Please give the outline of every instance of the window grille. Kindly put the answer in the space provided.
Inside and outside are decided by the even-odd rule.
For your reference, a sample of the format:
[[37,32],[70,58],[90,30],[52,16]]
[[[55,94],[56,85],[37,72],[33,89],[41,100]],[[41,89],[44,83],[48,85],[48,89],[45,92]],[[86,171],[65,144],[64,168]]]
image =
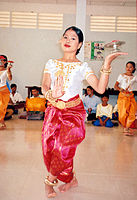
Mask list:
[[113,16],[90,16],[90,30],[92,31],[107,32],[115,32],[115,17]]
[[10,26],[10,12],[4,11],[0,11],[0,27],[5,27],[5,28]]
[[136,17],[124,17],[116,16],[118,17],[112,16],[90,16],[90,31],[105,32],[137,32],[137,21]]
[[43,29],[58,30],[62,30],[63,24],[63,14],[55,14],[43,13],[39,13],[38,18],[38,27],[39,29]]
[[16,28],[37,28],[37,13],[29,12],[12,12],[11,21],[11,27]]
[[137,32],[137,21],[136,17],[117,17],[117,32]]

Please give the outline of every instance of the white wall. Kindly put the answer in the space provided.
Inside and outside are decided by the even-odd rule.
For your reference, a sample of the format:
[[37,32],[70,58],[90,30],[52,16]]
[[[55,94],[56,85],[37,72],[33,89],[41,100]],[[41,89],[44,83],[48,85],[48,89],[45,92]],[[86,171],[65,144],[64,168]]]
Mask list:
[[[4,54],[8,56],[8,58],[15,61],[13,69],[13,78],[12,82],[17,83],[18,89],[25,99],[27,95],[27,89],[25,89],[25,86],[36,85],[40,85],[41,83],[42,75],[45,64],[49,58],[58,58],[62,56],[62,53],[59,46],[57,42],[60,38],[63,32],[63,31],[44,30],[34,29],[26,29],[4,28],[0,28],[0,54]],[[95,6],[87,8],[87,14],[88,14],[86,23],[87,23],[86,29],[85,40],[88,41],[96,41],[102,40],[106,42],[110,42],[112,40],[117,39],[126,41],[126,43],[122,48],[130,54],[128,56],[117,59],[112,65],[113,69],[112,73],[110,77],[109,87],[113,87],[114,84],[119,73],[124,72],[125,64],[128,60],[132,60],[137,61],[136,36],[135,34],[127,33],[95,33],[89,31],[89,15],[91,14],[98,15],[102,10],[102,14],[107,15],[121,15],[125,16],[127,15],[131,15],[135,16],[135,8],[117,7],[108,7]],[[54,5],[34,4],[6,3],[1,3],[0,10],[19,11],[49,12],[59,12],[64,13],[64,29],[69,26],[75,25],[75,5],[59,5],[61,6]],[[89,63],[94,69],[96,74],[98,75],[98,72],[102,63],[98,61],[90,61]]]
[[[120,49],[125,52],[129,52],[127,56],[121,56],[114,60],[111,65],[112,67],[112,72],[110,75],[109,87],[112,88],[113,88],[119,74],[125,72],[125,66],[128,61],[131,60],[137,63],[137,40],[136,33],[119,33],[115,32],[110,33],[104,32],[105,33],[96,32],[92,32],[87,29],[86,34],[86,40],[89,41],[103,41],[106,43],[108,43],[113,40],[119,40],[124,41],[127,43],[123,45],[122,45]],[[97,76],[99,75],[100,66],[102,65],[102,61],[88,61],[89,65],[93,68]],[[89,25],[89,17],[87,17],[87,28]],[[133,88],[137,90],[137,84],[135,84]],[[105,52],[105,56],[110,52],[106,50]]]

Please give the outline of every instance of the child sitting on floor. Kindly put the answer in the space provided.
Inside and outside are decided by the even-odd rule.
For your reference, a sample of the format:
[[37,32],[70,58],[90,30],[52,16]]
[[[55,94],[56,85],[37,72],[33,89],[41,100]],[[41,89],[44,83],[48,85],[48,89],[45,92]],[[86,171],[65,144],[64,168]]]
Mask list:
[[113,106],[110,104],[108,104],[109,96],[109,94],[105,92],[102,96],[101,99],[102,103],[97,105],[97,109],[96,116],[98,119],[92,123],[94,124],[92,125],[98,126],[113,127],[113,124],[111,120],[112,118]]

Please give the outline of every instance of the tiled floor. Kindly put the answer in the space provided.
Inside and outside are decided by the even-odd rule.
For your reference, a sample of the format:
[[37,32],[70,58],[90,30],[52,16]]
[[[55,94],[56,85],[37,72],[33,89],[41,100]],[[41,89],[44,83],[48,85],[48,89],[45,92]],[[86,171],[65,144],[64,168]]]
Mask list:
[[[60,194],[57,189],[57,196],[55,200],[137,200],[137,129],[136,132],[136,136],[132,137],[123,136],[122,130],[121,126],[110,129],[106,128],[93,127],[91,124],[86,124],[86,139],[78,146],[74,164],[76,173],[79,183],[79,187],[72,189],[66,193]],[[42,121],[30,121],[14,118],[14,119],[7,121],[7,130],[0,131],[0,200],[46,200],[47,198],[43,181],[47,172],[43,162],[41,146],[41,135]]]

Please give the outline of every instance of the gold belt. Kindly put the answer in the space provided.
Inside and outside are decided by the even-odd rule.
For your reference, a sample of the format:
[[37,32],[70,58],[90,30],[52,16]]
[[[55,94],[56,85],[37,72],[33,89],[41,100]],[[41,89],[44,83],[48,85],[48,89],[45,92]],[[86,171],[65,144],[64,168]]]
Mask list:
[[134,94],[132,93],[134,92],[125,93],[127,92],[121,92],[123,95],[128,97]]
[[57,109],[62,109],[74,107],[80,104],[81,100],[79,97],[78,99],[67,102],[66,102],[59,100],[57,102],[53,101],[50,101],[50,102],[53,106],[59,108]]
[[8,88],[6,87],[8,86],[2,86],[1,88],[0,86],[0,91],[2,91]]

